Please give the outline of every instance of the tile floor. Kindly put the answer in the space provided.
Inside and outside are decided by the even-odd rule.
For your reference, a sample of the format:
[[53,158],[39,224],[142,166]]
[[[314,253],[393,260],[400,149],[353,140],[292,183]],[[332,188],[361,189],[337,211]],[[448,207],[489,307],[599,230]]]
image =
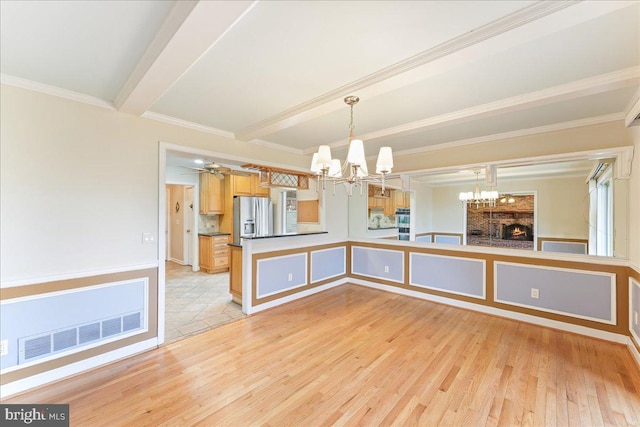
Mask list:
[[171,262],[166,262],[166,284],[165,295],[166,305],[165,342],[170,343],[191,335],[203,332],[243,317],[240,306],[232,302],[228,292],[229,284],[229,273],[210,274],[192,271],[191,266],[184,266]]

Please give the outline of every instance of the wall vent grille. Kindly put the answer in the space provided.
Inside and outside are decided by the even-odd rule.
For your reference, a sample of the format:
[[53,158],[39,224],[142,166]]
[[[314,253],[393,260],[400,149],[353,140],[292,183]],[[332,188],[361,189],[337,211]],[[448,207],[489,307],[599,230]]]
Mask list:
[[137,312],[98,321],[89,324],[77,325],[67,329],[52,331],[38,335],[18,339],[19,349],[19,364],[25,363],[61,352],[89,345],[126,333],[137,330],[142,328],[142,312]]

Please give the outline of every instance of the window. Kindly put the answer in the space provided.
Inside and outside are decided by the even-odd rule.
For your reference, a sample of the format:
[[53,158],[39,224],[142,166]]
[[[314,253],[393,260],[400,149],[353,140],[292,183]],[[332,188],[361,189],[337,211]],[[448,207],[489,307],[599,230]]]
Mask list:
[[590,208],[589,227],[590,231],[589,248],[589,254],[601,256],[613,256],[613,175],[611,165],[600,163],[594,170],[589,180]]

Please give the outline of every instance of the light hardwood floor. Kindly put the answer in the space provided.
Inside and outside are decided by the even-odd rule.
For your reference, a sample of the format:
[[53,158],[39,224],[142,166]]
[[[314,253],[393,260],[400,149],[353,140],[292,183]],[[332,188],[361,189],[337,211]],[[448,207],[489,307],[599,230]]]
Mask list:
[[625,346],[356,286],[344,285],[172,344],[14,398],[4,403],[70,403],[72,426],[121,425],[131,426],[186,425],[224,426],[419,425],[423,426],[500,425],[564,426],[569,425],[640,425],[640,370]]

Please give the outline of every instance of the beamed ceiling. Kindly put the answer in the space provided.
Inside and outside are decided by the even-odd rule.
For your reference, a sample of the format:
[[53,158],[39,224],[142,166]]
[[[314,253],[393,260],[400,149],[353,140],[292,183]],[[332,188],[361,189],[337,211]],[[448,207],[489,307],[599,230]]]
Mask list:
[[636,1],[262,1],[0,1],[1,6],[0,60],[3,83],[39,90],[128,113],[302,154],[312,154],[320,144],[331,144],[335,155],[344,158],[347,143],[348,109],[342,98],[354,94],[362,99],[355,109],[355,133],[365,140],[365,149],[371,156],[381,145],[390,145],[398,156],[446,146],[470,144],[504,136],[620,120],[637,99],[640,76],[640,3]]

